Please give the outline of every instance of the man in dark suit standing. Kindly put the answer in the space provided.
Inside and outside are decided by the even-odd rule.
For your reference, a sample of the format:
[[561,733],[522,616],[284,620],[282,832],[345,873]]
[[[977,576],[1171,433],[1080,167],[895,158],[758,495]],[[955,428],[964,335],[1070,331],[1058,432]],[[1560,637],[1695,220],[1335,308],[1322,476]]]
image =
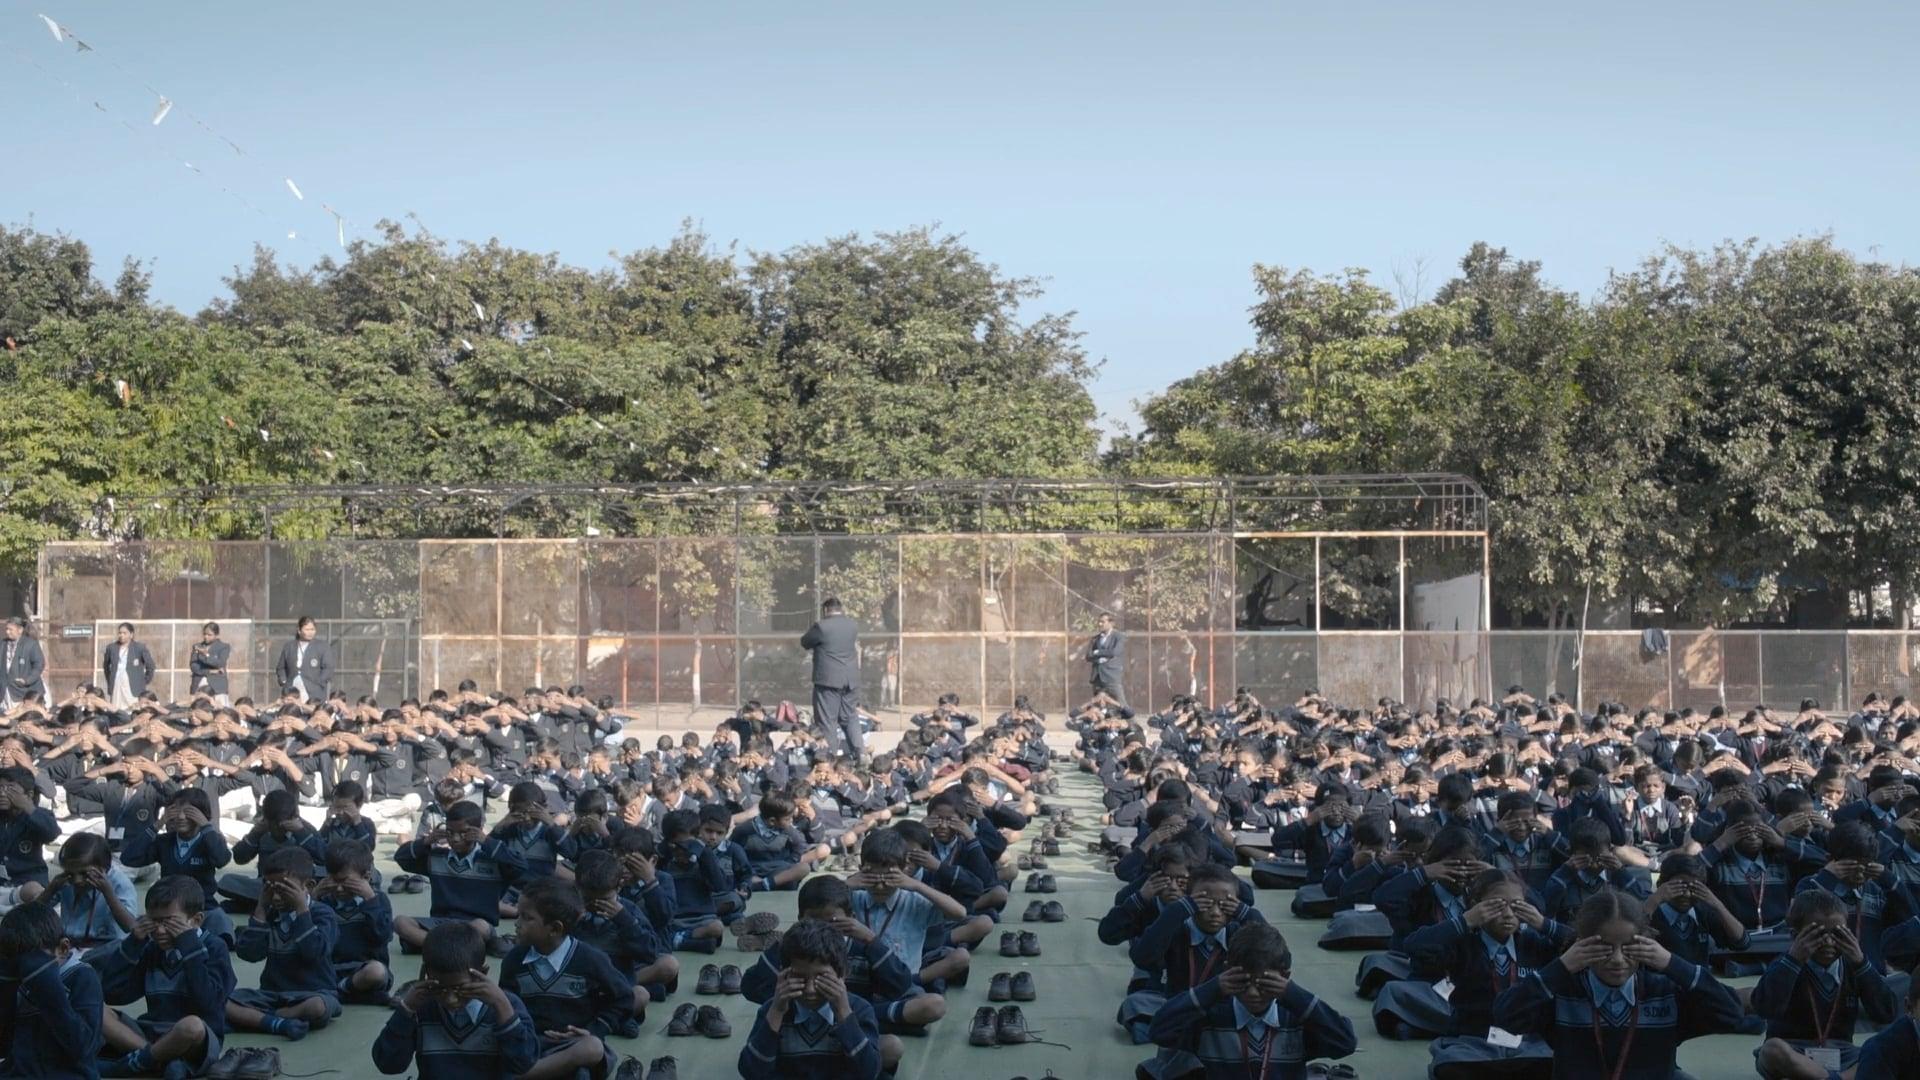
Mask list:
[[45,688],[42,676],[45,666],[45,659],[39,643],[25,633],[26,625],[24,620],[16,616],[8,619],[4,627],[4,637],[0,639],[0,709],[7,709],[21,702],[29,692],[38,692],[44,697]]
[[317,625],[311,616],[301,616],[297,624],[296,636],[284,645],[276,664],[276,675],[281,693],[297,692],[303,701],[318,702],[326,700],[335,664],[327,644],[316,639]]
[[203,625],[201,642],[193,647],[190,657],[191,692],[205,693],[212,697],[217,705],[226,706],[229,702],[229,682],[227,670],[232,646],[220,638],[220,627],[214,621]]
[[1098,621],[1098,630],[1090,642],[1087,655],[1091,670],[1091,683],[1096,693],[1103,693],[1114,700],[1123,709],[1127,707],[1122,684],[1122,674],[1124,670],[1124,638],[1115,628],[1114,619],[1110,614],[1102,614]]
[[131,622],[122,622],[117,629],[115,642],[107,646],[103,652],[101,664],[104,678],[102,684],[111,703],[119,710],[127,710],[146,692],[155,668],[153,655],[145,644],[134,639],[135,628]]
[[863,736],[856,708],[859,685],[858,624],[846,614],[838,599],[830,598],[823,602],[820,617],[801,638],[801,647],[812,651],[814,720],[821,736],[833,752],[858,759],[863,755]]

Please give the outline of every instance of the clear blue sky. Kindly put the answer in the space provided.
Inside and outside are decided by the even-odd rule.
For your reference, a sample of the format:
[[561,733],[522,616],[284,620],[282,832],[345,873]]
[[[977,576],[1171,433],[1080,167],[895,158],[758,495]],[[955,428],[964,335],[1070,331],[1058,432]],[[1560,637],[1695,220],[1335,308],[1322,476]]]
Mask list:
[[[1090,352],[1107,360],[1096,396],[1115,419],[1131,416],[1131,400],[1249,343],[1250,264],[1369,269],[1383,281],[1425,258],[1429,293],[1475,239],[1544,261],[1550,279],[1586,293],[1660,244],[1831,232],[1844,246],[1894,262],[1920,262],[1920,63],[1920,8],[1904,3],[1300,3],[777,3],[92,3],[22,0],[0,9],[0,122],[11,160],[0,176],[0,217],[84,238],[108,271],[127,253],[151,259],[159,298],[196,311],[259,240],[304,263],[334,243],[322,199],[343,211],[353,231],[412,210],[442,237],[501,240],[597,266],[609,252],[662,244],[690,217],[718,240],[765,251],[845,232],[943,223],[1008,272],[1048,278],[1047,309],[1076,311]],[[54,42],[34,13],[44,10],[97,48],[87,55]],[[248,149],[240,159],[195,127],[185,109]],[[146,81],[179,104],[157,129]],[[71,91],[23,63],[23,54],[74,85]],[[213,180],[243,193],[264,215],[219,192]],[[293,176],[309,199],[297,204],[279,183]]]

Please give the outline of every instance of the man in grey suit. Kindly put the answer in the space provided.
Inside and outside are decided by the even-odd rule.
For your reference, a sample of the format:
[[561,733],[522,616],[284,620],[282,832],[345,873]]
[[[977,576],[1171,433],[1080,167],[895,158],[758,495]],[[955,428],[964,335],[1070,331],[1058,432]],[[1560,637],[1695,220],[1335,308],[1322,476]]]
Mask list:
[[298,620],[296,636],[282,647],[275,669],[278,684],[283,695],[289,692],[298,693],[303,701],[319,702],[326,699],[335,665],[326,642],[316,640],[317,625],[311,616],[303,616]]
[[858,759],[863,755],[863,735],[855,705],[859,687],[858,624],[846,614],[838,599],[830,598],[823,602],[820,617],[801,638],[801,647],[812,651],[813,710],[815,723],[821,736],[833,752]]
[[1103,693],[1114,700],[1123,709],[1127,707],[1122,686],[1122,674],[1124,670],[1124,638],[1116,629],[1113,617],[1109,614],[1102,614],[1098,621],[1098,631],[1090,642],[1087,655],[1091,668],[1091,683],[1096,693]]
[[4,637],[0,639],[0,709],[7,709],[21,702],[29,692],[39,692],[44,699],[45,687],[42,676],[45,666],[45,659],[39,643],[25,633],[26,622],[17,616],[7,619],[4,628]]
[[111,703],[119,710],[129,709],[139,697],[145,693],[155,669],[154,657],[148,647],[134,638],[135,628],[131,622],[122,622],[117,628],[115,641],[103,650],[101,665],[104,678],[102,684]]

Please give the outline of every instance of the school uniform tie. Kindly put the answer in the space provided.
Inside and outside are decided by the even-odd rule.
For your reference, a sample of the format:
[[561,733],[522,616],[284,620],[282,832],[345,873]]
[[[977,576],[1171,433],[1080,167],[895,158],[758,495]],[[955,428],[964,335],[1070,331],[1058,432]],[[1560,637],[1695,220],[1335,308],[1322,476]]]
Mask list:
[[1602,1007],[1602,1011],[1609,1024],[1616,1027],[1624,1025],[1628,1021],[1630,1007],[1623,992],[1617,989],[1609,990]]
[[553,966],[545,956],[537,956],[532,960],[531,967],[537,979],[543,983],[551,980],[554,973]]

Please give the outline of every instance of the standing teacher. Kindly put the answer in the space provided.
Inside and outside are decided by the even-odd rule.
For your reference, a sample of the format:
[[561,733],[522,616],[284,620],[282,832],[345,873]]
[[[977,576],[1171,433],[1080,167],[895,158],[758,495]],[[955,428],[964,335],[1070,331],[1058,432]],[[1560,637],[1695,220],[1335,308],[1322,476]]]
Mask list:
[[813,710],[815,723],[821,736],[833,752],[857,760],[863,756],[863,736],[855,705],[859,686],[858,640],[859,626],[844,610],[838,599],[830,598],[822,603],[820,617],[801,638],[801,647],[812,651]]
[[295,638],[284,644],[275,667],[277,681],[282,695],[295,692],[303,702],[319,702],[327,700],[334,664],[329,648],[325,642],[316,640],[317,625],[311,616],[303,616],[298,620]]
[[1122,682],[1124,667],[1124,639],[1116,629],[1113,617],[1109,614],[1102,614],[1098,621],[1098,631],[1090,641],[1087,654],[1091,669],[1091,684],[1096,693],[1103,693],[1123,709],[1127,707]]

